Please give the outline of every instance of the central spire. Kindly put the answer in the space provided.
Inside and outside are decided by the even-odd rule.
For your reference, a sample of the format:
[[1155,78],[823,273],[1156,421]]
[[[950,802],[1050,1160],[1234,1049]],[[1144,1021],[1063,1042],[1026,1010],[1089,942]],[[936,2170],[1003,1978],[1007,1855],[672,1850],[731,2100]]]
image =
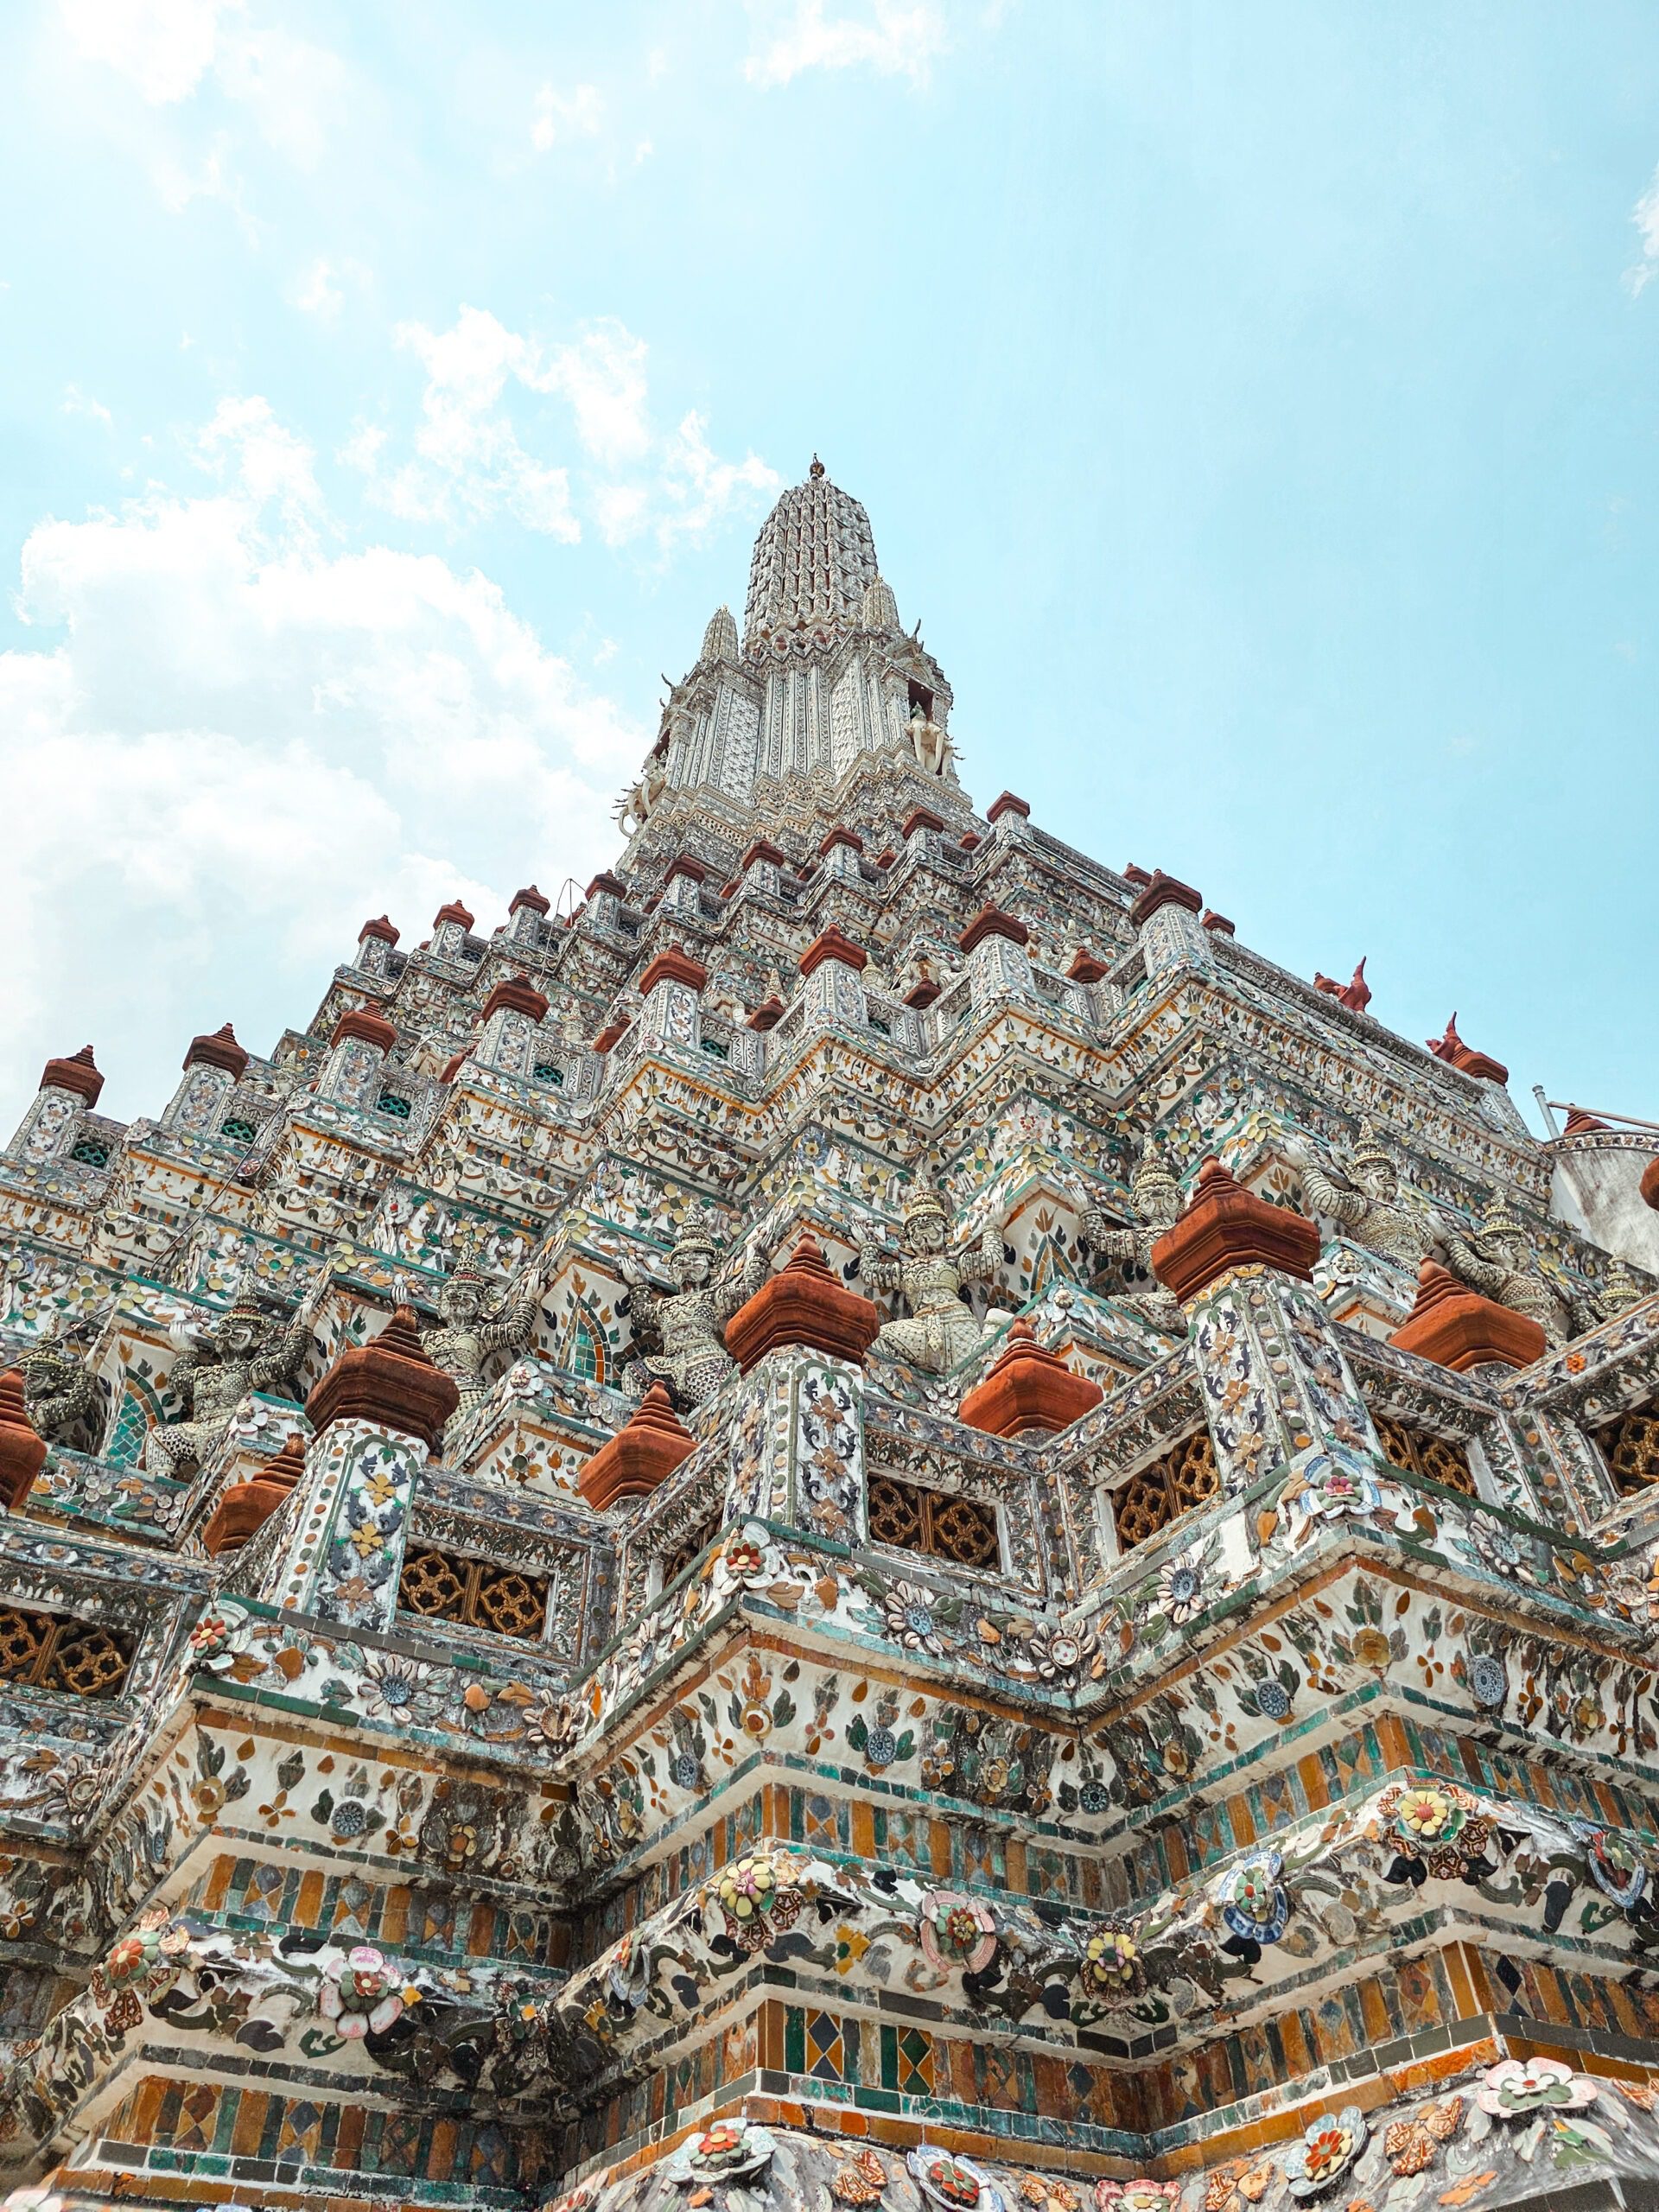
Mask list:
[[830,639],[857,624],[865,591],[877,574],[873,534],[868,513],[861,503],[833,484],[815,454],[807,479],[783,493],[759,533],[753,555],[745,619],[745,648],[753,654],[779,632],[822,632]]

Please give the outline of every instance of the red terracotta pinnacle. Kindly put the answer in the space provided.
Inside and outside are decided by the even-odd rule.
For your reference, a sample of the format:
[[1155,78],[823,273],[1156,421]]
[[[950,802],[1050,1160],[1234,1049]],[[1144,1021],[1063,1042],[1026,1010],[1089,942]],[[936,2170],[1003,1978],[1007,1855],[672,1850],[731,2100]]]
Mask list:
[[346,1349],[319,1382],[307,1402],[306,1412],[319,1436],[337,1421],[350,1420],[416,1435],[436,1450],[447,1421],[459,1403],[459,1389],[451,1377],[435,1366],[423,1347],[413,1311],[400,1305],[382,1332],[366,1344]]
[[240,1549],[287,1499],[305,1472],[305,1439],[296,1431],[287,1438],[280,1452],[251,1478],[228,1486],[222,1493],[213,1513],[202,1532],[203,1546],[213,1558]]
[[979,944],[990,938],[1001,938],[1020,945],[1029,944],[1030,930],[1024,922],[988,903],[972,918],[958,937],[957,943],[963,954],[971,953]]
[[1175,906],[1196,914],[1199,913],[1205,903],[1200,893],[1160,869],[1155,870],[1130,909],[1130,920],[1139,929],[1157,912],[1166,906]]
[[1562,1134],[1572,1136],[1591,1134],[1606,1130],[1609,1125],[1603,1120],[1574,1106],[1568,1106]]
[[183,1063],[186,1069],[196,1065],[210,1065],[231,1073],[234,1079],[239,1080],[248,1064],[250,1055],[236,1040],[232,1025],[227,1021],[214,1034],[195,1036],[187,1051]]
[[11,1513],[20,1510],[48,1455],[48,1446],[28,1419],[22,1372],[15,1367],[0,1376],[0,1505]]
[[1490,1362],[1524,1368],[1544,1355],[1548,1341],[1542,1327],[1534,1319],[1475,1293],[1441,1264],[1426,1257],[1421,1264],[1416,1300],[1408,1319],[1388,1339],[1393,1345],[1460,1372]]
[[1109,972],[1108,964],[1086,949],[1078,948],[1067,971],[1068,979],[1087,986],[1103,981]]
[[1269,1204],[1241,1187],[1217,1159],[1205,1160],[1190,1204],[1174,1225],[1151,1248],[1151,1263],[1157,1278],[1184,1304],[1224,1274],[1241,1267],[1258,1265],[1308,1281],[1321,1247],[1317,1226],[1300,1214]]
[[474,925],[475,916],[459,901],[450,901],[441,906],[434,918],[434,929],[438,928],[449,922],[458,923],[464,931],[470,931]]
[[550,910],[550,902],[533,883],[517,891],[509,903],[509,914],[523,909],[528,909],[544,918]]
[[1640,1195],[1649,1208],[1659,1211],[1659,1157],[1647,1164],[1641,1177],[1639,1185]]
[[1231,938],[1236,936],[1236,926],[1230,919],[1213,910],[1206,908],[1201,916],[1201,926],[1215,934]]
[[791,1346],[808,1348],[861,1365],[881,1324],[874,1304],[837,1281],[828,1265],[821,1246],[810,1230],[803,1230],[787,1266],[767,1281],[733,1317],[726,1331],[727,1347],[746,1374],[772,1350]]
[[844,845],[861,854],[863,849],[863,840],[856,832],[843,825],[838,825],[826,833],[820,844],[819,854],[825,857],[836,846]]
[[86,1045],[71,1058],[48,1059],[42,1074],[40,1089],[56,1088],[80,1095],[88,1109],[95,1106],[103,1087],[104,1077],[94,1065],[92,1046]]
[[496,1011],[505,1008],[526,1014],[533,1022],[539,1022],[547,1013],[549,1000],[524,976],[520,975],[501,980],[493,987],[484,1005],[481,1020],[487,1021]]
[[849,938],[832,923],[805,950],[798,963],[802,976],[809,976],[826,960],[834,960],[862,972],[868,964],[868,956],[865,950]]
[[578,1478],[579,1492],[591,1506],[602,1511],[620,1499],[650,1495],[696,1449],[694,1438],[677,1418],[667,1389],[659,1382],[652,1385],[626,1423],[583,1466]]
[[918,806],[908,816],[901,826],[901,836],[907,840],[917,831],[925,830],[934,832],[943,831],[944,825],[943,819],[931,810],[924,806]]
[[1031,811],[1029,804],[1012,791],[1005,791],[987,809],[987,820],[994,824],[1006,814],[1015,814],[1023,818],[1028,818]]
[[639,987],[642,995],[647,995],[658,983],[668,982],[678,983],[696,992],[701,992],[708,983],[707,967],[677,945],[671,945],[659,951],[649,963],[640,977]]
[[1098,1384],[1076,1373],[1062,1358],[1038,1342],[1032,1323],[1021,1318],[1010,1325],[1004,1350],[982,1382],[963,1397],[957,1415],[963,1423],[989,1433],[1008,1438],[1031,1429],[1055,1433],[1064,1429],[1099,1402],[1103,1394]]
[[395,946],[401,934],[387,917],[384,915],[366,920],[359,932],[359,944],[366,938],[374,938]]
[[396,1028],[391,1021],[362,1006],[346,1010],[336,1025],[331,1041],[335,1045],[347,1039],[356,1039],[369,1043],[383,1052],[390,1051],[397,1040]]
[[747,1026],[756,1031],[764,1033],[774,1027],[785,1011],[784,1001],[773,993],[754,1007],[747,1018]]

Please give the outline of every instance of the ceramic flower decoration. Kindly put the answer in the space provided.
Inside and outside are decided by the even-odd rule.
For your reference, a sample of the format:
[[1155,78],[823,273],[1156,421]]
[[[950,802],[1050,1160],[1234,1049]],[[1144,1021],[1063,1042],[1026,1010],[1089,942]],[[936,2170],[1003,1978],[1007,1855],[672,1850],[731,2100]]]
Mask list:
[[728,1935],[747,1951],[762,1948],[776,1931],[790,1926],[799,1915],[803,1900],[789,1865],[761,1851],[731,1862],[718,1877],[714,1888]]
[[1221,1917],[1236,1938],[1260,1944],[1275,1942],[1283,1934],[1291,1912],[1288,1896],[1280,1879],[1283,1862],[1280,1853],[1268,1851],[1252,1854],[1235,1868],[1225,1886]]
[[1498,2119],[1511,2119],[1545,2110],[1567,2111],[1582,2109],[1596,2101],[1595,2083],[1560,2062],[1545,2057],[1505,2059],[1487,2069],[1476,2093],[1476,2102],[1483,2111]]
[[1003,2212],[1004,2199],[975,2161],[924,2145],[907,2153],[906,2165],[924,2196],[947,2212]]
[[1291,2194],[1302,2201],[1317,2196],[1333,2185],[1354,2164],[1367,2140],[1367,2124],[1357,2107],[1349,2107],[1335,2115],[1325,2113],[1314,2120],[1284,2158],[1284,2172]]
[[1125,2182],[1104,2179],[1096,2183],[1095,2197],[1097,2212],[1169,2212],[1181,2196],[1180,2183],[1176,2181],[1159,2181],[1145,2177],[1136,2177]]
[[978,1973],[988,1967],[995,1955],[998,1942],[995,1916],[982,1902],[953,1891],[935,1891],[924,1898],[919,1925],[920,1948],[931,1964],[938,1969]]
[[718,2122],[689,2139],[669,2161],[665,2171],[680,2186],[749,2181],[765,2171],[774,2154],[774,2138],[764,2128],[741,2117]]
[[419,1991],[402,1981],[376,1948],[359,1944],[346,1953],[335,1950],[321,1955],[320,2012],[340,2036],[352,2041],[385,2032],[419,1997]]

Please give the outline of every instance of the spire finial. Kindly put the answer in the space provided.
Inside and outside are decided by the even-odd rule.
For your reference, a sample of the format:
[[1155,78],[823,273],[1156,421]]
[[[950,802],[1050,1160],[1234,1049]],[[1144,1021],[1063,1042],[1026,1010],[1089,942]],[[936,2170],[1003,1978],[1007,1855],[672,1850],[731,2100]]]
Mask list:
[[809,474],[813,480],[822,479],[826,473],[824,467],[815,451],[810,465]]

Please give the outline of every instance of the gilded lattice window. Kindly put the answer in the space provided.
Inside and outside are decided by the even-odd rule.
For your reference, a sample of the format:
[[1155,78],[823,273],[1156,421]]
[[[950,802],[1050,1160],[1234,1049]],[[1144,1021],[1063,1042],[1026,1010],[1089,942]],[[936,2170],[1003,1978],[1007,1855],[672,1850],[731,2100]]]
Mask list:
[[1376,1427],[1389,1463],[1472,1497],[1478,1494],[1465,1446],[1462,1443],[1440,1438],[1408,1427],[1386,1416],[1376,1415]]
[[89,1697],[104,1698],[117,1695],[124,1685],[132,1658],[133,1639],[123,1633],[69,1617],[20,1609],[0,1610],[0,1679]]
[[1206,1430],[1186,1438],[1136,1472],[1113,1494],[1114,1517],[1120,1549],[1125,1552],[1145,1541],[1190,1510],[1216,1495],[1220,1484],[1212,1442]]
[[521,1640],[540,1641],[543,1632],[549,1586],[546,1578],[531,1576],[491,1562],[423,1548],[407,1554],[397,1592],[399,1609],[430,1619],[448,1620]]
[[1605,1458],[1617,1490],[1623,1496],[1637,1495],[1659,1479],[1659,1403],[1635,1408],[1593,1433],[1594,1438]]
[[719,1533],[721,1523],[721,1511],[716,1509],[698,1522],[663,1560],[661,1586],[666,1588],[694,1564]]
[[878,1542],[938,1556],[974,1569],[996,1568],[1001,1563],[1001,1550],[995,1513],[989,1507],[963,1497],[938,1492],[881,1474],[870,1478],[868,1495],[871,1537]]

